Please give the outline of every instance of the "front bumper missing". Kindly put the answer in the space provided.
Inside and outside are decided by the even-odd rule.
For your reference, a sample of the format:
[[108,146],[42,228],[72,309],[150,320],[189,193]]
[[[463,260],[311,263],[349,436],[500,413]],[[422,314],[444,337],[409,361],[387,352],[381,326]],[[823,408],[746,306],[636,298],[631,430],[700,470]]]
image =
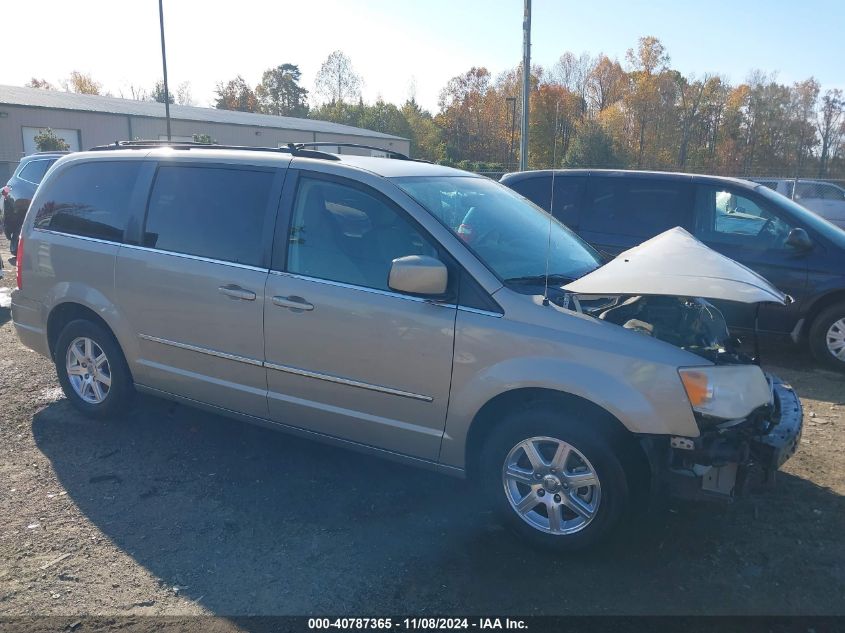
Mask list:
[[776,471],[796,452],[803,428],[803,412],[801,404],[792,387],[773,376],[769,376],[773,393],[773,405],[757,411],[745,420],[732,426],[710,429],[697,438],[650,438],[643,443],[648,455],[654,480],[653,491],[662,491],[672,497],[691,499],[714,498],[729,501],[746,492],[760,487],[773,485]]

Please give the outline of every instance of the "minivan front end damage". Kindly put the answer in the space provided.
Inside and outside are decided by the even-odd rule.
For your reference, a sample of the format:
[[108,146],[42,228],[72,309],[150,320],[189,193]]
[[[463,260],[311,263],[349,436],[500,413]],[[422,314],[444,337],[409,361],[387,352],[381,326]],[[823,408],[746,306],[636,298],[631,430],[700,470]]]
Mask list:
[[709,249],[681,228],[673,229],[625,252],[612,261],[563,288],[572,294],[563,299],[584,313],[639,334],[662,340],[704,359],[705,363],[677,369],[701,433],[696,437],[653,435],[640,437],[651,467],[652,493],[687,498],[716,498],[729,500],[759,484],[773,484],[775,471],[796,452],[804,419],[801,404],[792,387],[774,376],[765,374],[759,366],[759,356],[745,353],[739,340],[729,333],[723,314],[706,299],[718,299],[753,304],[765,302],[787,304],[789,298],[751,270]]
[[713,420],[696,413],[701,433],[695,438],[672,436],[643,436],[641,442],[649,461],[653,493],[688,499],[706,498],[728,500],[756,488],[773,484],[775,473],[796,451],[801,437],[803,422],[802,406],[792,387],[774,376],[768,375],[768,380],[772,390],[772,402],[756,408],[747,416],[738,420]]

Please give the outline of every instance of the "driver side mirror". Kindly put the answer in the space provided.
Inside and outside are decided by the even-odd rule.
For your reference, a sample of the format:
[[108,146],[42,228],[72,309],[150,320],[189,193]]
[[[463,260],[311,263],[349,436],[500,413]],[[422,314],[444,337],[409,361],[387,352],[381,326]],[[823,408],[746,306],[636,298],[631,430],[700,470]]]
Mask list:
[[810,250],[813,246],[812,241],[806,231],[802,228],[793,228],[789,233],[785,241],[786,245],[795,248],[796,250],[803,251]]
[[413,295],[435,298],[445,295],[448,283],[448,269],[439,259],[427,256],[414,255],[393,259],[389,274],[388,287],[395,291]]

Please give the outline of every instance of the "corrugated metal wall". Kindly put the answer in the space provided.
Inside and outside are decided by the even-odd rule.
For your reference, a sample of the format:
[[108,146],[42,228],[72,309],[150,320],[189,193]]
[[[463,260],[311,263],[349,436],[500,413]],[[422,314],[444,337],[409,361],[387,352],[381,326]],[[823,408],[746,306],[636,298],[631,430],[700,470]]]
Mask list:
[[80,147],[86,148],[90,146],[127,138],[128,129],[126,116],[89,112],[55,110],[40,108],[0,105],[0,120],[0,178],[4,183],[8,176],[2,177],[3,169],[12,170],[24,153],[22,131],[23,127],[43,127],[77,129],[81,131]]
[[[23,127],[78,129],[80,133],[80,147],[84,149],[91,147],[134,138],[157,139],[166,134],[166,120],[114,114],[7,105],[0,104],[0,183],[5,183],[24,153],[22,131]],[[410,150],[409,141],[371,137],[257,127],[195,121],[171,120],[171,135],[187,137],[196,133],[207,134],[222,144],[277,147],[280,143],[295,142],[348,142],[382,147],[407,154]],[[345,149],[343,153],[356,153]]]
[[[282,142],[304,142],[313,140],[313,133],[293,131],[205,122],[171,120],[171,132],[173,136],[179,136],[190,137],[194,134],[207,134],[221,144],[258,146],[275,146]],[[166,124],[165,120],[140,117],[131,117],[133,137],[145,139],[158,139],[166,134]]]

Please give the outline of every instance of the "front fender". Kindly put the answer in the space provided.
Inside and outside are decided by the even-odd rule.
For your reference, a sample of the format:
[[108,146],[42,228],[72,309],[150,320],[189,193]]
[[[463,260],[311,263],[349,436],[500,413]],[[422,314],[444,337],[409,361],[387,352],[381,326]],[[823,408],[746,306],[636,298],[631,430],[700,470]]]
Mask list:
[[635,334],[587,323],[572,333],[552,333],[547,330],[538,330],[531,336],[524,336],[525,327],[513,327],[504,319],[493,322],[471,315],[460,315],[464,321],[459,329],[454,362],[451,394],[440,458],[441,464],[464,468],[467,436],[482,407],[499,395],[521,389],[541,389],[560,394],[571,394],[594,404],[612,415],[631,433],[698,436],[699,430],[677,370],[688,358],[681,351]]

